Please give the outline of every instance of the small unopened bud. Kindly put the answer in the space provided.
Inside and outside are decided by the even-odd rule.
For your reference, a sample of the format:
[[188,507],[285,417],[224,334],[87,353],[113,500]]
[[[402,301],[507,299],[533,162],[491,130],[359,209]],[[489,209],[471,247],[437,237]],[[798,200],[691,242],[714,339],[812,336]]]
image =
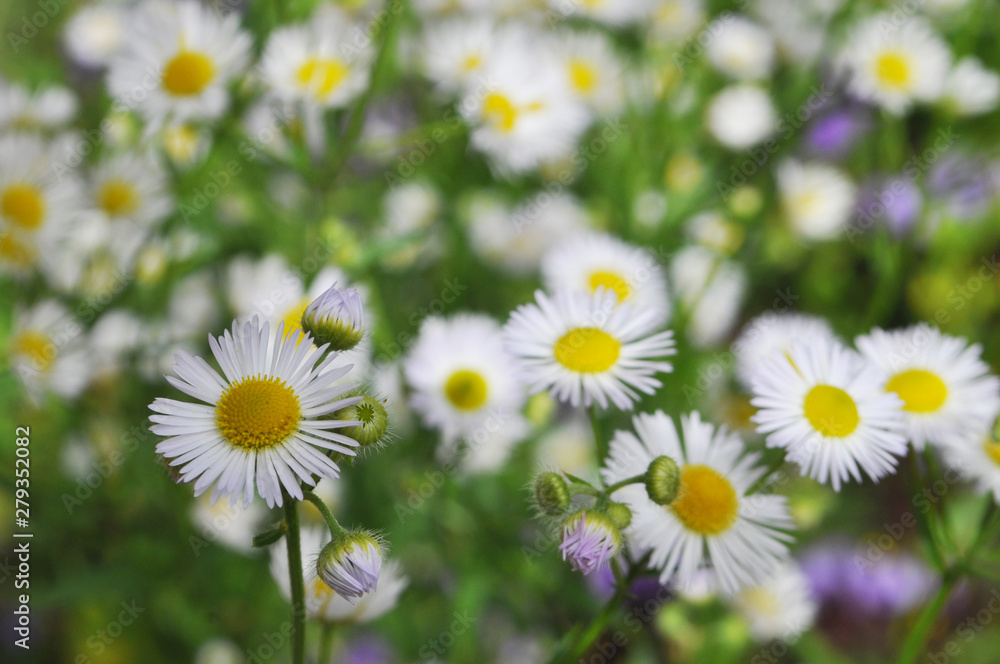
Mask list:
[[597,512],[581,511],[575,513],[564,521],[562,529],[562,542],[559,547],[564,559],[569,561],[573,569],[587,575],[607,566],[612,558],[621,550],[622,540],[620,532],[607,516]]
[[355,347],[363,339],[365,322],[363,301],[357,290],[352,288],[341,290],[334,285],[308,305],[302,316],[301,325],[304,331],[310,334],[317,345],[330,344],[330,350],[345,351]]
[[319,577],[338,594],[350,600],[360,597],[376,589],[381,567],[381,548],[377,540],[369,534],[362,531],[357,531],[343,534],[326,545],[320,553],[316,563],[316,570]]
[[632,518],[632,513],[629,507],[624,504],[615,502],[611,502],[604,511],[611,522],[620,530],[624,530],[630,525]]
[[365,447],[377,444],[385,435],[388,429],[388,416],[383,401],[360,392],[356,392],[344,396],[347,397],[361,395],[362,399],[357,403],[337,411],[332,414],[333,419],[349,421],[360,421],[359,425],[343,428],[339,432],[357,441],[361,447]]
[[676,463],[672,458],[665,456],[659,456],[650,463],[645,475],[645,485],[648,496],[654,502],[660,505],[668,505],[676,499],[680,486],[680,471]]
[[569,507],[571,498],[567,483],[560,474],[553,472],[543,472],[535,480],[534,492],[536,501],[543,514],[554,517],[563,516]]

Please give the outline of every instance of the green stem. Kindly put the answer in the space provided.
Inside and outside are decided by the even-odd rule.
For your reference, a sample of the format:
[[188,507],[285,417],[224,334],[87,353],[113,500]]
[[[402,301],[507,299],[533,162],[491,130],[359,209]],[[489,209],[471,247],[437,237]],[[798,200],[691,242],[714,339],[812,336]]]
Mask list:
[[293,644],[293,664],[304,664],[306,614],[304,596],[304,585],[299,520],[297,507],[298,502],[286,494],[284,502],[284,513],[287,530],[286,536],[292,604]]
[[[945,570],[946,564],[936,539],[932,525],[929,518],[934,512],[926,513],[922,510],[918,509],[916,513],[919,531],[928,547],[935,568],[940,572]],[[911,449],[910,454],[911,475],[914,483],[913,489],[915,490],[924,485],[924,479],[920,469],[916,451]]]
[[914,627],[909,633],[905,642],[896,660],[896,664],[914,664],[925,647],[930,635],[931,630],[936,622],[939,615],[961,575],[950,570],[945,575],[938,591],[933,600],[923,608]]
[[335,539],[345,533],[344,528],[340,526],[329,507],[317,496],[309,490],[304,490],[304,498],[313,504],[317,508],[330,530],[332,537]]
[[645,482],[645,473],[624,479],[607,487],[606,494],[609,496],[620,488],[633,484],[641,483]]
[[319,650],[319,664],[330,664],[332,659],[335,631],[335,625],[331,623],[327,623],[323,625]]
[[593,404],[589,410],[590,421],[595,441],[596,451],[597,449],[598,464],[602,464],[608,453],[608,443],[603,439],[597,410],[598,408],[597,404]]

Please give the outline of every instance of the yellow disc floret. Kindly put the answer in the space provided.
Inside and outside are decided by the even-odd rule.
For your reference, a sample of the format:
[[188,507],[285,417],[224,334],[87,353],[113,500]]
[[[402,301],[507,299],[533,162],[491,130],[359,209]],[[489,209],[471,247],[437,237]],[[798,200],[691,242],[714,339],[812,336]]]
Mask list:
[[7,186],[0,194],[0,211],[5,219],[14,225],[26,230],[35,230],[41,225],[44,219],[46,208],[44,196],[40,190],[35,186],[23,183],[15,183]]
[[841,389],[830,385],[817,385],[810,390],[804,401],[804,412],[806,417],[815,430],[825,436],[836,437],[844,437],[850,435],[857,427],[860,421],[857,407],[851,396]]
[[605,270],[598,270],[591,273],[588,280],[591,292],[595,291],[602,286],[606,289],[616,293],[619,301],[622,302],[628,299],[631,293],[630,287],[627,281],[617,273]]
[[573,329],[562,336],[555,344],[554,353],[556,360],[566,368],[579,373],[600,373],[608,370],[617,362],[621,349],[621,343],[609,334],[599,329],[590,327]]
[[102,210],[109,216],[114,218],[130,215],[138,210],[140,198],[133,184],[125,180],[119,179],[108,179],[100,188],[97,195],[97,201]]
[[310,91],[315,98],[322,99],[328,96],[343,83],[350,73],[348,66],[341,60],[334,58],[310,58],[301,65],[296,74],[297,82]]
[[57,349],[48,335],[36,330],[25,330],[14,339],[13,350],[15,354],[28,360],[33,368],[41,373],[50,369],[57,355]]
[[458,409],[466,411],[473,411],[481,408],[488,398],[488,384],[481,374],[475,371],[462,369],[455,372],[449,377],[445,384],[444,391],[449,402]]
[[875,64],[876,75],[880,83],[893,88],[907,88],[911,78],[911,68],[907,58],[902,54],[894,52],[886,52],[878,57]]
[[250,450],[272,447],[281,443],[297,430],[301,415],[301,409],[298,396],[284,381],[276,377],[259,375],[243,378],[231,384],[221,395],[216,406],[216,424],[220,432],[234,446]]
[[927,413],[936,411],[944,404],[948,393],[947,388],[942,379],[933,373],[922,369],[910,369],[894,375],[886,384],[886,392],[895,392],[904,401],[903,410],[918,413]]
[[713,536],[723,533],[733,525],[738,517],[739,505],[736,490],[726,477],[714,469],[705,465],[696,464],[684,466],[681,470],[680,489],[676,498],[668,507],[687,529],[701,535]]
[[174,96],[193,96],[201,93],[215,78],[216,70],[214,63],[207,55],[194,51],[181,51],[170,60],[164,68],[162,76],[162,85],[165,91]]

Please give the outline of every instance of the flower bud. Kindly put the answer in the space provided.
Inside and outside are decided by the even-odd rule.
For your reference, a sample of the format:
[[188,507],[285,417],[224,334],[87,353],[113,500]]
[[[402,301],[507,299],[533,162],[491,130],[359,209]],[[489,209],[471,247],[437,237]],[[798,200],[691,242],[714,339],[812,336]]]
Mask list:
[[536,501],[540,509],[544,514],[554,517],[563,516],[569,507],[571,498],[567,483],[561,475],[555,472],[543,472],[535,479],[534,492]]
[[316,563],[317,575],[338,594],[350,600],[363,596],[376,588],[381,568],[382,553],[379,543],[372,535],[362,531],[356,531],[342,534],[326,545],[320,553]]
[[672,458],[665,456],[659,456],[650,463],[645,475],[645,485],[647,493],[651,500],[660,505],[668,505],[676,499],[680,486],[680,472],[676,463]]
[[353,348],[361,341],[364,335],[364,306],[360,295],[357,290],[352,288],[341,290],[334,285],[308,305],[302,316],[301,324],[303,329],[311,335],[317,345],[330,344],[330,350],[343,351]]
[[362,399],[357,403],[334,412],[331,418],[348,421],[358,421],[362,424],[351,427],[340,428],[339,432],[357,441],[362,448],[377,444],[385,435],[388,429],[388,416],[384,405],[384,401],[358,391],[345,395],[345,397],[361,395]]
[[611,502],[604,511],[611,522],[620,530],[624,530],[630,525],[632,518],[632,513],[628,506],[624,504],[615,502]]
[[562,542],[559,547],[564,559],[569,561],[573,569],[587,575],[608,565],[613,557],[620,551],[622,544],[621,534],[608,517],[600,513],[585,510],[575,513],[564,521],[562,528]]

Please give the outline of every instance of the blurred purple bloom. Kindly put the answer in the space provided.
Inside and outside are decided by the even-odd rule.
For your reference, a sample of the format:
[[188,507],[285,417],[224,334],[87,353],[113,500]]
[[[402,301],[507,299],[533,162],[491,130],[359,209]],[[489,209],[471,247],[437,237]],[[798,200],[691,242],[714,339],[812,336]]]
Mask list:
[[388,642],[383,638],[373,634],[367,634],[351,640],[336,656],[336,661],[345,664],[381,664],[391,661],[395,661],[395,654]]
[[984,213],[996,192],[987,166],[981,160],[958,155],[945,155],[932,166],[927,178],[927,186],[930,193],[943,202],[948,213],[960,220],[972,219]]
[[870,123],[865,113],[857,108],[844,107],[829,112],[812,122],[807,131],[806,138],[807,147],[811,153],[828,158],[836,158],[845,156],[850,150],[854,144],[869,127]]
[[882,221],[896,237],[901,236],[909,232],[919,219],[923,210],[923,197],[919,187],[911,178],[901,175],[870,183],[864,187],[859,198],[857,216],[865,228],[869,228],[871,224]]

